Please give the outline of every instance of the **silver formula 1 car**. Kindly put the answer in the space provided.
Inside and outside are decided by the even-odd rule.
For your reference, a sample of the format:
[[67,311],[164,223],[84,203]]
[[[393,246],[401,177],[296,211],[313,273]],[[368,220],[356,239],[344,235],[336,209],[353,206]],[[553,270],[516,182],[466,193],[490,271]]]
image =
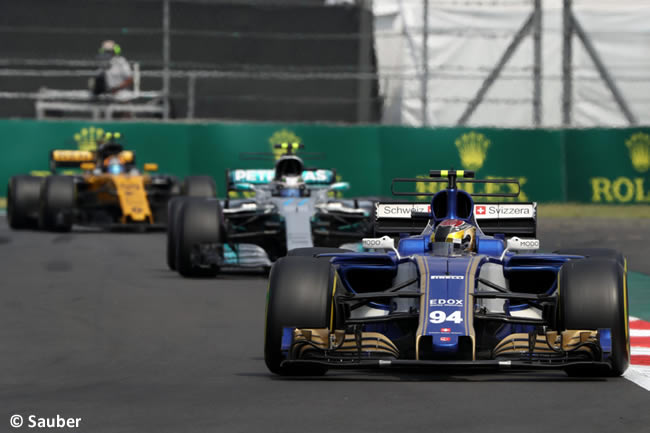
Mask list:
[[305,169],[303,161],[290,146],[284,155],[277,160],[274,169],[254,170],[227,170],[228,191],[246,192],[250,198],[220,200],[180,198],[170,201],[167,252],[168,267],[186,277],[215,275],[225,267],[269,268],[274,261],[295,249],[318,247],[360,246],[361,238],[372,234],[372,210],[375,203],[371,200],[338,199],[331,196],[350,187],[347,183],[335,181],[335,171],[326,169]]

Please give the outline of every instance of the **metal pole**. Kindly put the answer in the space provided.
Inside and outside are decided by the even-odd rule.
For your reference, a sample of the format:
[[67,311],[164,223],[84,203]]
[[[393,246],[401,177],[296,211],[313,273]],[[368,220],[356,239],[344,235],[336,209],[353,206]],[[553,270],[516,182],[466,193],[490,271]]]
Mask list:
[[483,99],[485,95],[491,86],[498,77],[503,68],[514,53],[516,49],[523,39],[529,32],[532,26],[535,13],[533,11],[520,29],[516,34],[499,61],[495,67],[490,73],[473,99],[471,100],[466,109],[457,122],[457,125],[464,125],[466,123]]
[[563,126],[567,127],[571,125],[572,103],[572,46],[573,24],[573,18],[571,10],[572,6],[572,0],[563,0],[563,54],[562,77],[563,86],[562,95],[562,100]]
[[162,16],[163,20],[162,24],[163,28],[163,42],[162,46],[163,64],[163,120],[169,120],[170,104],[169,98],[170,92],[170,72],[169,68],[170,60],[170,4],[169,0],[163,0],[163,12]]
[[628,105],[625,99],[604,64],[591,41],[579,22],[573,15],[572,17],[573,27],[578,37],[581,41],[587,52],[591,58],[605,84],[610,90],[614,98],[623,114],[630,125],[637,125],[637,120]]
[[366,76],[358,79],[357,123],[366,123],[370,121],[370,114],[372,86],[372,79],[367,76],[371,70],[372,30],[373,28],[371,20],[372,14],[372,0],[359,0],[359,41],[358,64],[358,72]]
[[533,74],[533,122],[536,127],[541,126],[542,120],[542,34],[542,15],[541,0],[534,0],[534,12],[535,16],[533,26],[534,59]]
[[188,77],[187,101],[187,112],[186,116],[189,120],[194,118],[195,104],[195,93],[196,79],[196,75],[190,74]]
[[423,20],[422,51],[422,67],[421,98],[421,103],[422,105],[421,110],[422,125],[426,127],[428,124],[428,88],[429,74],[428,51],[429,21],[429,0],[423,0]]

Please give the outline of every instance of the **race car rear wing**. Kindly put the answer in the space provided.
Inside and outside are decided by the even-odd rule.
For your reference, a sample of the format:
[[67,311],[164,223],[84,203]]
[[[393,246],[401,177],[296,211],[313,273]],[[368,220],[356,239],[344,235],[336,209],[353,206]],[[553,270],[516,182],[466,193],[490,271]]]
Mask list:
[[84,163],[94,163],[96,160],[96,154],[94,151],[80,150],[67,150],[55,149],[50,152],[50,171],[54,173],[57,168],[79,168]]
[[[534,202],[504,202],[500,203],[474,203],[474,217],[479,227],[484,234],[489,235],[502,234],[506,236],[536,237],[537,219],[536,211],[538,205]],[[387,235],[392,236],[420,234],[429,222],[431,209],[429,203],[401,202],[393,202],[377,203],[374,215],[375,236]]]
[[[50,152],[50,171],[54,173],[59,168],[79,168],[86,163],[97,163],[98,152],[94,151],[84,150],[56,149]],[[135,164],[135,155],[134,151],[126,150],[122,150],[113,154],[114,156],[118,157],[121,162],[127,166],[131,166]]]
[[[232,170],[228,169],[226,172],[226,183],[228,191],[236,190],[236,184],[243,183],[257,185],[267,184],[273,180],[275,173],[274,169],[236,169]],[[336,171],[327,169],[305,169],[302,173],[302,177],[306,185],[332,185],[336,180]]]

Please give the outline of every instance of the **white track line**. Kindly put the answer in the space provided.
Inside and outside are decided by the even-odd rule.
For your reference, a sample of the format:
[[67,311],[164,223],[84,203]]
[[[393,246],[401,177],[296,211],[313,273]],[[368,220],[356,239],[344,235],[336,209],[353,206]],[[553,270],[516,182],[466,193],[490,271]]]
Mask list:
[[627,379],[647,390],[650,391],[650,367],[645,366],[641,366],[632,365],[628,369],[623,376]]

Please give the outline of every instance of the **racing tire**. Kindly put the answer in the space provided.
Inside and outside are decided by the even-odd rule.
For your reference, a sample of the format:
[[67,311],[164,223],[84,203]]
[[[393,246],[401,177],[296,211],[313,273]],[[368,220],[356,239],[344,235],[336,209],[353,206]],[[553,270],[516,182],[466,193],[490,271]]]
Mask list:
[[[323,247],[308,247],[306,248],[296,248],[291,250],[287,252],[287,256],[295,256],[314,257],[320,254],[346,253],[352,252],[349,250],[339,248]],[[328,260],[332,257],[327,257]]]
[[611,370],[585,367],[567,369],[567,373],[572,376],[621,376],[629,366],[630,358],[628,305],[626,274],[625,267],[608,257],[596,257],[587,259],[567,261],[561,268],[559,278],[559,321],[561,329],[580,330],[578,329],[592,330],[607,328],[611,329],[611,353],[610,358]]
[[41,177],[23,175],[10,177],[7,190],[7,220],[10,227],[15,230],[24,229],[37,228],[40,195],[42,179]]
[[318,259],[313,257],[295,256],[280,258],[273,266],[270,273],[267,299],[264,352],[266,365],[271,372],[281,375],[323,375],[328,369],[323,366],[315,366],[307,368],[299,368],[280,365],[284,359],[281,348],[283,331],[284,327],[315,328],[329,328],[332,318],[331,311],[335,270],[328,261]]
[[75,187],[73,178],[69,176],[52,175],[47,177],[43,180],[40,199],[39,214],[39,227],[45,230],[63,232],[70,231],[72,224],[72,214],[75,204]]
[[178,196],[180,197],[174,197],[167,202],[167,224],[166,231],[167,235],[166,254],[167,264],[170,270],[176,270],[176,240],[175,235],[176,225],[182,205],[186,197]]
[[208,266],[202,266],[196,263],[193,257],[199,244],[203,243],[224,244],[224,235],[222,211],[219,200],[213,199],[186,199],[181,205],[175,225],[175,230],[174,234],[176,247],[176,269],[182,276],[190,278],[201,277],[212,277],[217,275],[219,271],[219,266],[215,264]]
[[214,179],[209,176],[189,176],[184,179],[182,190],[184,196],[197,197],[212,198],[216,197],[216,185]]

